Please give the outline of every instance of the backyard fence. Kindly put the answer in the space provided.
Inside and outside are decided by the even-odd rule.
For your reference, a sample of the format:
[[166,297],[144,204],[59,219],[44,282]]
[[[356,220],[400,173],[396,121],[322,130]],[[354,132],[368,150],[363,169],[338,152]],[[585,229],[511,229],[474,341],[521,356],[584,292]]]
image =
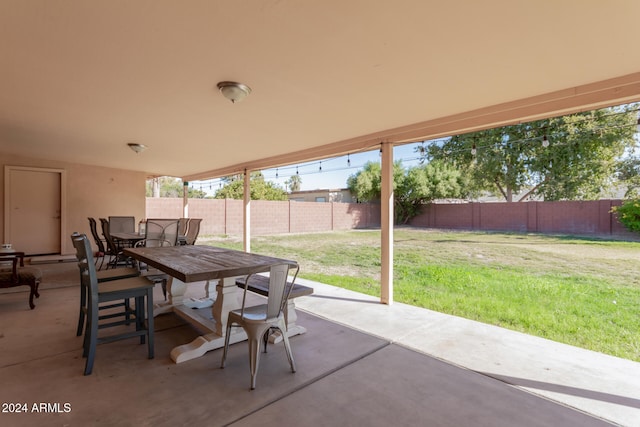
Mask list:
[[[599,200],[593,201],[531,202],[511,203],[477,203],[433,204],[425,205],[421,213],[409,222],[410,226],[431,228],[488,231],[529,232],[537,233],[612,236],[634,239],[638,236],[626,230],[611,211],[612,207],[622,204],[620,200]],[[256,236],[275,234],[317,232],[380,227],[380,204],[357,203],[273,201],[251,200],[251,234]],[[243,204],[242,200],[222,199],[188,199],[188,217],[202,218],[200,235],[242,235],[243,220],[242,215]],[[146,214],[148,218],[177,218],[183,216],[183,198],[146,198]]]

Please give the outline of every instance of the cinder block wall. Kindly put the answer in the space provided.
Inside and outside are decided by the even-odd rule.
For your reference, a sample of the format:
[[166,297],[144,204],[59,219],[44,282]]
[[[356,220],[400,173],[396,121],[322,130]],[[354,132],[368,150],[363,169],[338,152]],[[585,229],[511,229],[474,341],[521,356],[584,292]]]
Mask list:
[[[421,213],[410,221],[409,225],[417,227],[487,231],[528,232],[559,234],[594,235],[608,235],[634,239],[638,238],[637,234],[628,232],[611,211],[612,207],[622,204],[620,200],[600,200],[594,201],[530,202],[514,203],[481,203],[435,204],[425,205]],[[251,235],[261,235],[314,232],[380,227],[380,204],[372,204],[277,201],[251,200]],[[243,204],[242,200],[200,199],[188,199],[189,217],[202,218],[200,234],[205,235],[243,235]],[[179,198],[146,198],[147,218],[177,218],[183,216],[183,200]]]

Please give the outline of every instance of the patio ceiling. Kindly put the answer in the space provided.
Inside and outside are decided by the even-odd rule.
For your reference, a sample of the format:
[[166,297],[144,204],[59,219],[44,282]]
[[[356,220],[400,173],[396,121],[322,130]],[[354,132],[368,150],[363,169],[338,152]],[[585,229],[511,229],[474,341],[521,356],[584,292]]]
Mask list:
[[[516,2],[512,0],[466,1],[308,1],[286,0],[244,1],[97,1],[69,0],[63,1],[9,0],[0,2],[0,151],[16,155],[142,171],[152,175],[171,175],[191,180],[322,157],[374,146],[383,141],[402,142],[640,99],[640,57],[637,53],[637,19],[640,14],[640,2],[633,0],[595,0]],[[254,92],[245,100],[234,105],[217,92],[216,82],[232,79],[249,85]],[[127,142],[146,144],[150,149],[138,155],[129,150]]]

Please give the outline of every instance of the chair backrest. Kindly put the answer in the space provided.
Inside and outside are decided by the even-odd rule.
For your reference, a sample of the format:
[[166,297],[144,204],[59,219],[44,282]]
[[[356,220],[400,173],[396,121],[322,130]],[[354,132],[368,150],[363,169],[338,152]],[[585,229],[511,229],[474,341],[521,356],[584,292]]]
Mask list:
[[97,224],[95,219],[91,217],[88,217],[88,218],[90,225],[90,229],[94,240],[100,253],[104,253],[105,252],[105,248],[101,238],[100,237],[97,231]]
[[113,233],[123,232],[128,233],[135,233],[135,217],[131,216],[109,216],[109,222],[110,232]]
[[145,233],[145,246],[149,247],[160,246],[174,246],[177,244],[178,234],[178,219],[147,219]]
[[289,266],[286,264],[272,266],[270,269],[269,288],[269,292],[267,304],[267,319],[275,318],[279,315],[283,308],[283,301],[286,301],[286,285]]
[[94,262],[90,243],[86,235],[78,233],[72,233],[71,239],[76,250],[76,256],[78,260],[78,266],[80,271],[81,281],[81,286],[87,287],[87,294],[89,297],[89,302],[97,302],[98,294],[98,285],[96,272],[96,268]]
[[110,233],[110,225],[108,220],[104,218],[100,218],[103,235],[107,244],[110,253],[114,255],[118,253],[118,248]]
[[203,219],[197,218],[190,218],[188,224],[188,228],[185,241],[187,245],[194,245],[199,233],[200,228],[200,224]]
[[189,218],[179,218],[178,229],[179,235],[184,236],[186,236],[189,222]]

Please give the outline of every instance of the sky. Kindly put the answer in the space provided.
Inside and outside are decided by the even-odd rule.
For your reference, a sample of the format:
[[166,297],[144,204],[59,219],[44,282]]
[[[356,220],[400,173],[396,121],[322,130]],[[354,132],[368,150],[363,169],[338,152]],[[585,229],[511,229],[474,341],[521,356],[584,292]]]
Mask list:
[[[346,182],[349,176],[356,174],[369,161],[380,162],[380,154],[379,150],[357,153],[323,160],[297,164],[271,169],[261,170],[266,180],[271,181],[286,189],[285,182],[293,175],[298,174],[301,179],[301,190],[332,189],[346,188]],[[418,155],[414,148],[422,143],[415,143],[394,147],[394,161],[401,160],[405,167],[419,165]],[[190,182],[190,186],[196,189],[201,189],[211,196],[223,185],[219,179]]]

